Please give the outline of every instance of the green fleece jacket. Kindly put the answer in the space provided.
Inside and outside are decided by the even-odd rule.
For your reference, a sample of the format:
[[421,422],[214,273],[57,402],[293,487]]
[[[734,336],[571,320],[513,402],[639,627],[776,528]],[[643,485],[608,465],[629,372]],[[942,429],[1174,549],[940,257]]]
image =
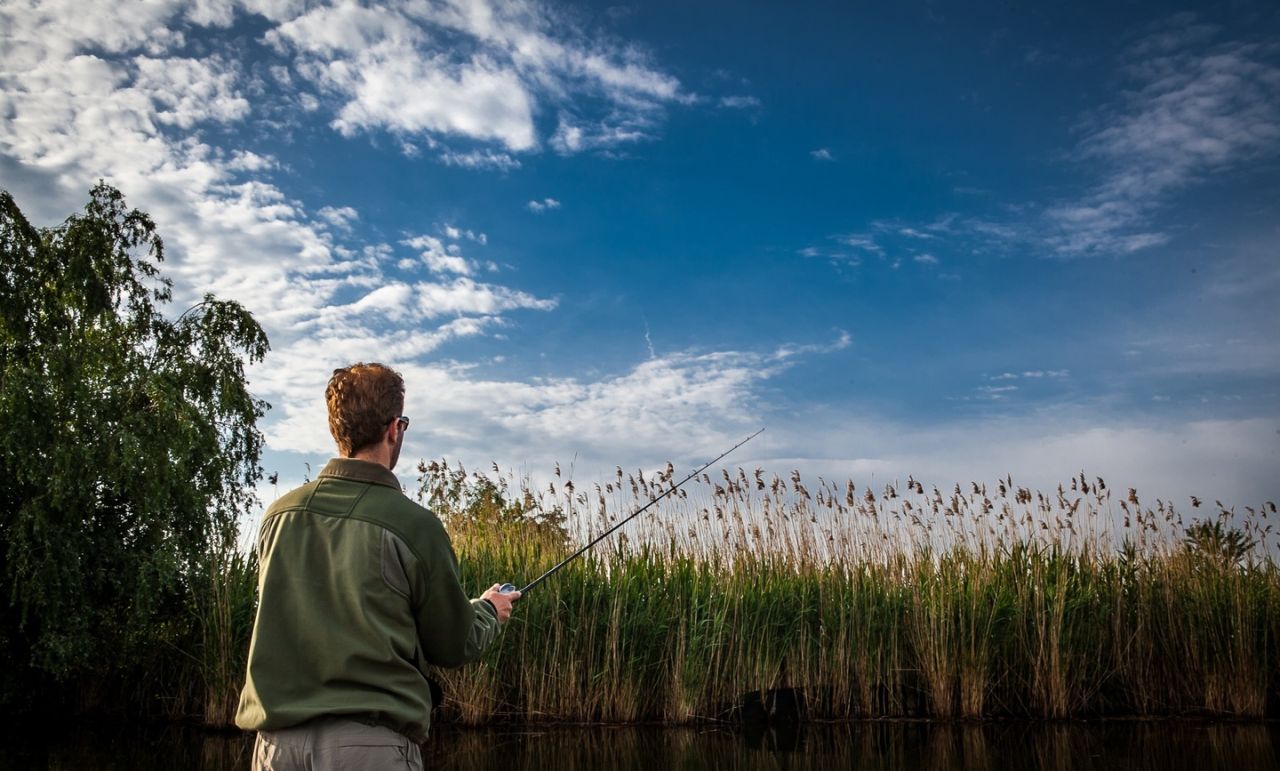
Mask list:
[[331,459],[316,480],[281,497],[266,511],[257,542],[260,563],[258,608],[249,651],[246,682],[239,703],[235,724],[246,730],[279,730],[322,716],[340,716],[390,727],[419,742],[426,738],[432,705],[424,668],[429,664],[451,667],[474,661],[496,638],[500,627],[493,607],[484,600],[469,600],[460,585],[457,561],[446,532],[436,515],[405,497],[392,471],[378,464],[352,459]]

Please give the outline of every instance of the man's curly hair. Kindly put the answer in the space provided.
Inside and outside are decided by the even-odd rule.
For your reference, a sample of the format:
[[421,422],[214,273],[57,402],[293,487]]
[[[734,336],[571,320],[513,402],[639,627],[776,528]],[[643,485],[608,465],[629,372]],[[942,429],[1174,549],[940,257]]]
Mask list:
[[403,378],[398,372],[382,364],[359,362],[345,368],[335,369],[326,389],[329,429],[336,442],[341,456],[351,457],[364,448],[379,441],[388,423],[403,411],[405,390]]

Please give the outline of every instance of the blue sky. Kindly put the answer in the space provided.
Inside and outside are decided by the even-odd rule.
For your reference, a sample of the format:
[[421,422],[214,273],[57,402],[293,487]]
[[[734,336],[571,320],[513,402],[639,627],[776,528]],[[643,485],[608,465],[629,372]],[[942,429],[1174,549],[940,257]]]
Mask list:
[[1243,506],[1276,498],[1280,461],[1280,13],[1270,4],[1055,3],[1028,8],[906,3],[875,9],[840,3],[306,3],[278,0],[54,2],[0,4],[0,182],[37,221],[52,225],[81,204],[94,180],[106,178],[160,223],[180,305],[207,291],[245,303],[269,331],[273,354],[251,373],[254,390],[271,403],[264,466],[289,485],[331,453],[321,395],[330,369],[357,359],[388,361],[408,378],[409,458],[438,457],[544,475],[557,460],[588,480],[622,467],[700,462],[763,424],[769,428],[736,462],[878,485],[911,475],[937,485],[1002,477],[1045,488],[1082,471],[1185,505],[1187,494]]

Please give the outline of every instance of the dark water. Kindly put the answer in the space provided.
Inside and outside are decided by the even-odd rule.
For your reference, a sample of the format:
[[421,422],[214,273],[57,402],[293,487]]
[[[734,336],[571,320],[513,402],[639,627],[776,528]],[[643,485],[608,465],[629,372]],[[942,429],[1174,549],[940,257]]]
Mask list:
[[[806,726],[799,729],[681,728],[558,728],[513,730],[437,730],[423,753],[426,769],[687,769],[844,769],[898,770],[1093,769],[1280,769],[1280,724],[1117,721],[1061,724],[1025,723],[950,724],[888,722]],[[225,771],[248,768],[252,737],[212,733],[174,727],[80,725],[58,729],[9,725],[1,731],[0,771],[94,771],[179,769]]]

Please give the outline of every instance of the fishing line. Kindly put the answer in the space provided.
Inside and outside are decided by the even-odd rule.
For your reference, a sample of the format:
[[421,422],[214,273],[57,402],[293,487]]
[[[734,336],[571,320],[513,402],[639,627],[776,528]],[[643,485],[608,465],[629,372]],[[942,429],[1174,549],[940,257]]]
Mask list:
[[[633,513],[554,566],[520,590],[522,596],[539,584],[621,527],[678,489],[685,483],[730,454],[764,431],[763,427],[696,470]],[[498,589],[502,593],[509,593],[517,590],[513,584],[505,583]]]

